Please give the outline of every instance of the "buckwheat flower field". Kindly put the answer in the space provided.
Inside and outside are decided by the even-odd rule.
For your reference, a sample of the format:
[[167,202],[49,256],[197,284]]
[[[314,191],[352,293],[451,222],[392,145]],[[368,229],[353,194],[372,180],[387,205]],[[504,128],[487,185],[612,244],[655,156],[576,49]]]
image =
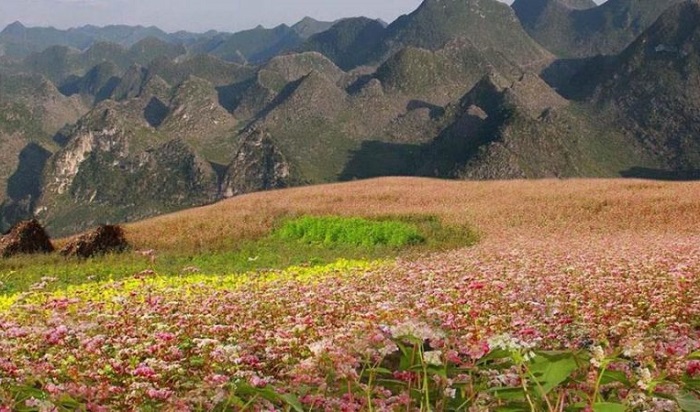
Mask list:
[[[225,276],[194,275],[173,277],[145,274],[119,281],[92,283],[46,292],[40,290],[0,297],[0,396],[1,410],[265,410],[336,411],[490,410],[697,411],[700,376],[700,269],[699,185],[660,184],[659,191],[643,191],[644,184],[587,183],[570,190],[561,183],[533,183],[489,211],[477,207],[491,196],[495,203],[509,192],[496,184],[444,184],[437,192],[418,179],[409,202],[424,208],[397,213],[432,212],[450,220],[463,214],[479,228],[482,237],[476,246],[380,261],[341,260],[329,265]],[[364,194],[375,192],[388,196],[407,182],[399,179],[370,183]],[[294,196],[309,198],[310,188],[287,193],[288,210],[302,210]],[[343,184],[326,189],[325,196],[342,196]],[[348,204],[354,206],[358,191],[349,189]],[[350,205],[341,214],[354,214]]]

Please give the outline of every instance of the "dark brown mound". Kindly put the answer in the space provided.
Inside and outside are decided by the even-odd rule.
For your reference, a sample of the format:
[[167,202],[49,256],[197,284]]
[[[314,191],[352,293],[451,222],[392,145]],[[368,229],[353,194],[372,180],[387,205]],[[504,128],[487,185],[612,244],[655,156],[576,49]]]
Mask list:
[[60,252],[63,256],[71,256],[87,258],[102,254],[123,252],[128,246],[122,228],[118,226],[108,225],[102,225],[93,231],[82,235],[69,242]]
[[55,250],[45,230],[37,220],[33,219],[28,221],[23,221],[15,225],[8,234],[0,238],[0,255],[5,258],[20,254],[52,253]]

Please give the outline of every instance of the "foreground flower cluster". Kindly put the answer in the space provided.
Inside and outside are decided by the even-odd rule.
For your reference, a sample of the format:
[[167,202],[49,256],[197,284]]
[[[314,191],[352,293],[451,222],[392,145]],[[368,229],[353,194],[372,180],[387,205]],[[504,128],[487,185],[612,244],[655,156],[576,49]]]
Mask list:
[[[512,240],[501,244],[495,238],[473,248],[393,263],[340,262],[327,267],[248,276],[163,278],[145,274],[128,281],[85,286],[48,294],[37,292],[6,299],[0,317],[0,401],[8,411],[18,406],[49,410],[83,405],[89,410],[139,409],[194,410],[230,409],[355,410],[410,410],[430,406],[437,409],[490,410],[513,401],[531,410],[576,407],[614,408],[618,404],[629,410],[677,410],[676,396],[692,403],[700,365],[694,354],[700,347],[700,238],[692,236],[650,235],[643,237],[621,235],[581,239]],[[550,396],[553,381],[565,388]],[[560,372],[557,379],[547,378],[553,369]]]

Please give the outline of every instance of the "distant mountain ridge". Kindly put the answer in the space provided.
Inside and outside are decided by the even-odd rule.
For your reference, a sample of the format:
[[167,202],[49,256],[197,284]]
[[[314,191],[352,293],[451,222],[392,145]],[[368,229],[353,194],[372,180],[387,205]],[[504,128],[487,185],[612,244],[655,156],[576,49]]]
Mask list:
[[53,28],[25,27],[21,22],[14,22],[6,27],[0,34],[0,43],[4,50],[4,55],[15,58],[23,58],[34,52],[40,52],[52,46],[63,46],[80,50],[84,50],[99,42],[109,42],[128,48],[141,41],[150,37],[166,41],[170,41],[169,35],[156,27],[130,26],[117,25],[113,26],[99,27],[87,25],[82,27],[63,30]]
[[[221,48],[246,47],[244,42],[274,42],[268,38],[276,36],[279,43],[286,36],[296,36],[285,43],[290,47],[296,46],[312,35],[330,28],[335,23],[319,21],[309,17],[306,17],[291,27],[284,25],[271,29],[259,27],[248,32],[226,33],[211,31],[204,33],[195,33],[184,31],[167,33],[156,27],[117,25],[101,27],[89,25],[63,30],[39,27],[26,27],[19,20],[4,28],[0,34],[0,56],[22,59],[33,53],[40,52],[53,46],[62,46],[79,50],[85,50],[101,42],[113,43],[128,49],[138,43],[150,38],[165,42],[194,48],[195,52],[209,52],[228,59],[236,59],[235,50],[214,52],[215,46],[227,42],[233,42],[234,46],[228,45]],[[255,57],[255,51],[260,54],[261,50],[249,51],[242,50],[243,58]],[[272,43],[267,47],[273,47]]]

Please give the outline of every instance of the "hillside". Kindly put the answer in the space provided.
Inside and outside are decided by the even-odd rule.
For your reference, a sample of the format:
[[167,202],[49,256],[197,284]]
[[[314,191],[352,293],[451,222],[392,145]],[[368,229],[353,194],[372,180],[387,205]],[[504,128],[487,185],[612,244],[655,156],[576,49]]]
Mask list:
[[350,70],[366,63],[376,61],[380,58],[381,43],[385,32],[385,26],[376,20],[361,17],[344,19],[336,23],[327,30],[311,36],[304,44],[299,47],[298,51],[316,51],[326,56],[344,70]]
[[305,50],[314,50],[322,53],[327,52],[329,57],[337,64],[347,70],[364,65],[374,65],[382,63],[387,57],[405,47],[410,46],[434,51],[443,48],[452,41],[465,39],[483,51],[494,50],[504,54],[516,64],[537,68],[544,67],[553,57],[528,36],[524,31],[511,8],[495,0],[447,0],[425,0],[414,12],[400,17],[384,29],[379,22],[366,19],[349,19],[339,22],[328,31],[313,37],[303,46]]
[[43,179],[46,183],[42,190],[38,215],[49,222],[61,222],[59,227],[48,226],[58,233],[68,233],[102,221],[125,221],[178,209],[188,204],[192,206],[213,201],[218,191],[216,174],[211,165],[198,155],[187,143],[175,138],[169,139],[151,128],[146,121],[139,119],[138,114],[149,99],[131,99],[123,104],[109,101],[100,104],[78,122],[68,134],[68,143],[50,157],[45,166]]
[[292,28],[284,24],[270,29],[259,26],[253,29],[230,34],[219,34],[212,38],[207,38],[190,47],[194,53],[206,53],[234,63],[248,63],[257,64],[262,63],[274,56],[293,49],[303,42],[303,38]]
[[656,216],[653,221],[655,233],[683,234],[696,233],[700,217],[697,183],[673,183],[627,180],[583,179],[561,180],[556,179],[489,182],[466,182],[419,178],[380,178],[361,181],[255,193],[230,199],[211,205],[166,215],[126,225],[127,235],[136,247],[144,249],[193,251],[220,250],[230,237],[260,237],[270,229],[278,217],[298,214],[375,216],[428,214],[437,216],[451,224],[471,224],[490,242],[531,231],[542,231],[538,237],[544,241],[550,236],[558,239],[565,236],[571,239],[572,234],[597,234],[601,236],[617,232],[640,233],[649,226],[640,216]]
[[663,160],[666,170],[672,170],[688,176],[696,176],[700,159],[700,125],[698,121],[700,113],[700,62],[698,58],[700,51],[700,1],[690,0],[672,7],[649,29],[645,32],[613,62],[605,73],[593,99],[621,119],[627,132],[644,144],[649,152],[658,154]]
[[58,130],[76,121],[88,110],[79,99],[64,97],[49,80],[39,75],[22,75],[0,76],[0,217],[0,229],[4,230],[19,220],[31,215],[37,206],[41,192],[43,167],[53,151],[58,148],[63,137]]
[[552,57],[525,34],[512,9],[500,2],[489,0],[484,1],[470,0],[426,0],[413,13],[401,17],[387,27],[387,42],[424,48],[431,50],[441,48],[452,39],[465,38],[481,49],[493,49],[508,55],[515,63],[535,67],[545,63]]
[[619,53],[631,43],[645,30],[667,9],[682,0],[610,0],[596,7],[587,1],[574,2],[561,0],[516,0],[512,6],[527,32],[537,41],[551,52],[563,58],[577,58],[594,56],[599,54],[608,55]]
[[476,179],[564,177],[583,176],[609,176],[634,165],[643,165],[644,159],[639,159],[633,143],[615,131],[606,131],[604,125],[591,122],[592,113],[587,109],[564,99],[534,74],[526,74],[512,82],[497,74],[490,74],[483,79],[455,105],[448,108],[445,121],[447,125],[427,148],[426,163],[419,169],[419,173],[432,176],[457,177]]

